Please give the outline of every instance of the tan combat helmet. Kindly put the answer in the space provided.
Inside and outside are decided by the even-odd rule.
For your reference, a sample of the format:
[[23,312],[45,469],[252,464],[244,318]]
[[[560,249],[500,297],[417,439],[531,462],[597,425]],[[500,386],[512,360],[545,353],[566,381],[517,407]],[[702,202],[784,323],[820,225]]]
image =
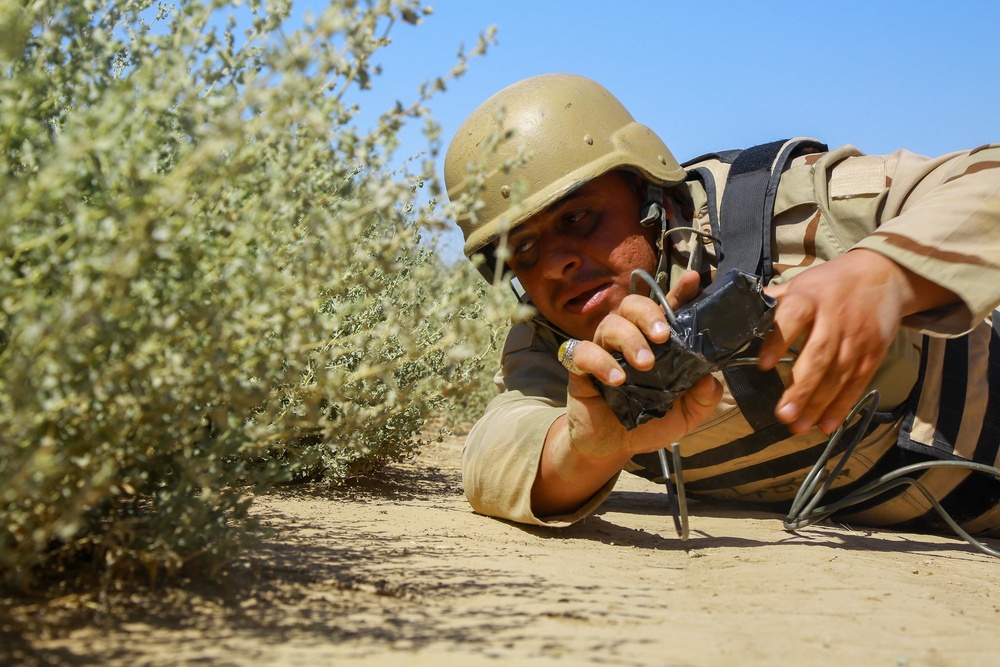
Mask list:
[[[685,173],[661,139],[649,128],[636,122],[630,113],[607,89],[585,77],[566,74],[551,74],[528,78],[505,88],[480,105],[460,127],[448,148],[445,161],[445,179],[449,198],[453,202],[470,193],[479,172],[486,172],[482,190],[476,193],[483,207],[462,213],[457,221],[465,237],[464,252],[468,258],[488,247],[498,237],[554,203],[588,181],[616,168],[631,168],[654,184],[668,186],[684,181]],[[501,142],[493,154],[484,154],[484,146],[498,129],[511,132],[511,138]],[[483,266],[482,273],[491,279],[492,266]]]

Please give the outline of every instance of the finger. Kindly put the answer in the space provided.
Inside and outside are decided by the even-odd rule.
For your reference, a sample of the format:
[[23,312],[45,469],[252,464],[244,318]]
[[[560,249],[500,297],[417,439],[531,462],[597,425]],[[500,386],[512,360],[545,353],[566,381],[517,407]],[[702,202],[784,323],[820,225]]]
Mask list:
[[840,338],[835,324],[827,325],[818,322],[812,329],[801,353],[792,368],[792,381],[780,400],[776,409],[776,417],[784,423],[794,425],[793,431],[801,433],[802,425],[795,423],[802,419],[816,419],[844,383],[847,370],[847,364],[837,364]]
[[707,408],[708,412],[716,407],[722,396],[722,385],[715,377],[708,375],[698,380],[684,395],[684,398],[691,400],[685,406],[692,417],[699,417]]
[[[625,374],[621,367],[606,349],[599,345],[589,341],[579,341],[572,350],[572,361],[578,373],[570,372],[571,380],[575,377],[582,377],[588,374],[593,376],[605,384],[614,385],[620,385],[625,379]],[[588,379],[586,384],[591,384]]]
[[654,342],[659,343],[665,342],[669,337],[670,330],[662,307],[651,299],[637,295],[629,295],[622,300],[617,312],[619,316],[633,323],[645,337]]
[[817,314],[815,304],[811,301],[793,294],[779,302],[775,312],[775,318],[773,327],[764,340],[759,353],[759,367],[763,370],[773,369],[787,353],[796,340],[809,335]]
[[829,434],[836,430],[846,418],[869,385],[877,369],[881,355],[877,354],[864,355],[859,352],[860,361],[847,376],[838,393],[825,408],[818,420],[819,428]]
[[714,377],[709,375],[702,378],[684,393],[674,404],[673,408],[660,420],[664,427],[660,442],[664,439],[671,440],[677,439],[706,420],[722,398],[723,393],[722,384]]
[[707,419],[722,398],[723,392],[721,383],[714,377],[710,375],[701,379],[674,402],[673,406],[663,417],[646,422],[635,429],[624,434],[624,446],[634,453],[655,451],[663,447],[665,442],[669,443],[678,440]]
[[672,309],[676,309],[690,301],[697,295],[700,284],[700,274],[696,271],[690,270],[684,272],[679,279],[672,284],[667,296],[668,303]]
[[[827,433],[832,432],[847,415],[874,375],[884,354],[880,343],[866,336],[845,335],[837,344],[837,357],[827,370],[814,391],[799,400],[802,409],[794,425],[793,431],[802,432],[817,424]],[[838,329],[834,335],[840,336],[845,333]]]
[[824,433],[831,434],[842,424],[856,404],[861,395],[867,387],[871,378],[871,374],[855,377],[845,384],[839,393],[823,412],[821,417],[818,421],[818,426]]
[[786,355],[790,349],[795,338],[790,338],[786,336],[780,327],[776,326],[771,329],[765,337],[760,347],[758,355],[758,367],[763,371],[768,371],[774,368]]
[[[838,397],[845,386],[852,381],[856,367],[854,360],[847,358],[843,347],[840,347],[840,358],[834,360],[826,369],[825,373],[818,369],[805,372],[805,380],[794,383],[786,393],[790,394],[789,401],[798,407],[798,414],[788,418],[793,420],[789,428],[795,433],[804,433],[820,422],[822,417]],[[797,375],[793,366],[793,378]],[[779,415],[783,409],[779,407]]]
[[637,327],[635,323],[617,314],[610,314],[602,321],[595,332],[594,343],[607,350],[620,352],[629,364],[641,370],[647,370],[652,367],[655,361],[655,357],[645,334]]

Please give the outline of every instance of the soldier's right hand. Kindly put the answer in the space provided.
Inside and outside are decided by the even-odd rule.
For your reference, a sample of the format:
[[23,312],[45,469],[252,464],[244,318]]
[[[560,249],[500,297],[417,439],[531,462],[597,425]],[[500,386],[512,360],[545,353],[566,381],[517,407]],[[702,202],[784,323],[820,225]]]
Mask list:
[[[649,369],[655,361],[648,342],[663,343],[670,337],[664,312],[655,301],[643,296],[631,295],[622,301],[616,313],[606,316],[596,329],[593,341],[580,341],[573,350],[574,372],[570,373],[567,396],[567,412],[554,423],[547,434],[538,473],[532,492],[532,504],[537,515],[569,512],[581,505],[612,477],[635,454],[655,451],[676,441],[707,418],[722,397],[722,387],[714,377],[706,376],[674,402],[674,406],[664,417],[647,422],[630,431],[626,430],[594,386],[591,375],[606,384],[620,385],[625,379],[624,372],[610,353],[619,351],[630,364],[639,369]],[[698,274],[690,271],[679,280],[667,296],[669,305],[675,309],[697,295]]]

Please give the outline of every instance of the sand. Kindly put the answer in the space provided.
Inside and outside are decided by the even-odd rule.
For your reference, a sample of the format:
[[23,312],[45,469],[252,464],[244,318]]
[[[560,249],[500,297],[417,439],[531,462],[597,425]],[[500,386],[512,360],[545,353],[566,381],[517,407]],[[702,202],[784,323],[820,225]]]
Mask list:
[[295,489],[258,498],[255,510],[274,533],[212,581],[146,591],[110,591],[103,596],[69,596],[40,605],[16,607],[0,655],[0,664],[213,665],[632,665],[685,666],[828,665],[943,666],[1000,665],[1000,560],[977,553],[958,539],[823,524],[793,534],[783,530],[778,516],[693,505],[689,541],[677,539],[659,487],[626,475],[598,514],[566,530],[525,527],[474,514],[463,497],[460,480],[461,437],[428,447],[412,462],[396,466],[386,482],[336,493]]

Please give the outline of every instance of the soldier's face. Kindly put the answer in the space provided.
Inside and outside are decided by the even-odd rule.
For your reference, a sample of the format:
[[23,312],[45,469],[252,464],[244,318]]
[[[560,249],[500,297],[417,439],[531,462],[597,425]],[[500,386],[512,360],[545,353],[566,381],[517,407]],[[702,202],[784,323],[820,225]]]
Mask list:
[[534,304],[545,318],[573,337],[590,340],[603,317],[616,311],[623,298],[628,295],[631,271],[640,268],[652,273],[657,265],[654,238],[658,228],[639,225],[642,197],[633,188],[628,176],[619,172],[611,172],[589,182],[510,232],[507,243],[509,253],[506,261]]

